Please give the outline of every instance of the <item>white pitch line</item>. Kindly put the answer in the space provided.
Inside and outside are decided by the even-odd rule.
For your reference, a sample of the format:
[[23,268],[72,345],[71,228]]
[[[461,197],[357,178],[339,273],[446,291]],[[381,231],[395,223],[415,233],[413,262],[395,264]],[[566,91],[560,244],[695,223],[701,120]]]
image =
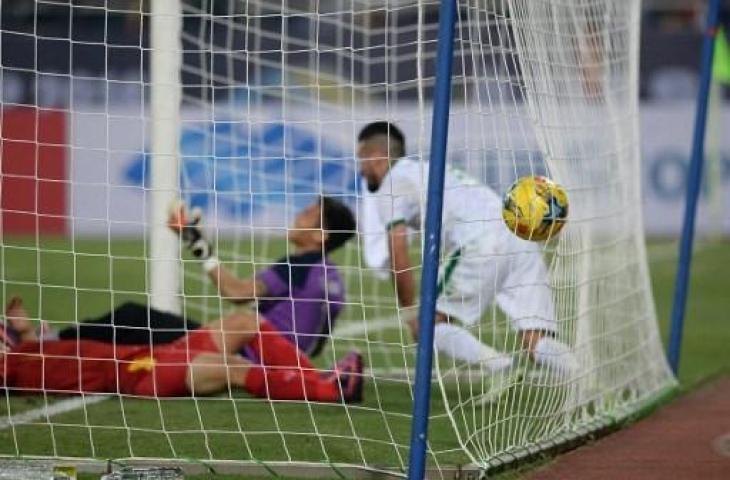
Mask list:
[[356,323],[348,323],[339,328],[335,328],[334,333],[335,338],[338,336],[354,336],[359,335],[373,331],[373,332],[385,330],[389,328],[397,329],[400,328],[399,318],[395,317],[386,318]]
[[39,419],[50,417],[82,408],[88,405],[94,404],[112,398],[106,395],[86,395],[81,397],[66,399],[50,404],[14,415],[6,419],[0,419],[0,430],[4,430],[17,425],[27,424]]

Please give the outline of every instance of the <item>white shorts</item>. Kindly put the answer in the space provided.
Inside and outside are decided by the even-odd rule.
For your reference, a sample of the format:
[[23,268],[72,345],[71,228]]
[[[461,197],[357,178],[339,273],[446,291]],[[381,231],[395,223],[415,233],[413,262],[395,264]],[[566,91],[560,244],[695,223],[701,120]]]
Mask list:
[[552,294],[547,271],[539,245],[521,242],[522,249],[517,253],[496,255],[484,253],[478,246],[467,245],[450,253],[442,262],[439,277],[439,297],[437,301],[437,311],[450,316],[467,325],[477,324],[487,309],[495,302],[508,318],[513,328],[520,331],[527,330],[539,330],[553,332],[557,330]]

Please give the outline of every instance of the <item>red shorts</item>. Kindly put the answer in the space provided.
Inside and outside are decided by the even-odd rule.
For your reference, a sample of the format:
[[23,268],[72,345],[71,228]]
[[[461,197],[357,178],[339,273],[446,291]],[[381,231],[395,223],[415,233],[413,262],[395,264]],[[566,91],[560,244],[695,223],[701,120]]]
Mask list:
[[[201,353],[216,353],[220,351],[212,339],[210,330],[200,329],[191,332],[170,344],[157,345],[152,347],[151,351],[126,361],[119,368],[120,384],[124,385],[122,393],[144,396],[169,397],[186,396],[190,393],[186,384],[188,368],[192,360]],[[141,370],[145,369],[146,373],[139,375]],[[122,381],[126,378],[130,379],[129,383]]]

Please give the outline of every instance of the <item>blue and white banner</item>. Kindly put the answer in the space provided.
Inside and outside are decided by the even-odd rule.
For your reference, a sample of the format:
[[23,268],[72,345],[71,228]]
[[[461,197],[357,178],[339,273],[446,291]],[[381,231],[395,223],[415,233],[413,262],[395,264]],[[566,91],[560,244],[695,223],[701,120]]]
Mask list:
[[[243,120],[219,113],[212,122],[210,112],[184,110],[181,134],[180,182],[183,198],[206,211],[208,225],[226,235],[256,229],[282,233],[295,213],[322,193],[337,196],[354,205],[358,186],[355,153],[357,131],[367,122],[378,118],[377,112],[341,112],[326,115],[320,112],[313,119],[310,111],[287,112],[287,122],[282,121],[281,111],[274,109]],[[70,199],[72,235],[139,235],[144,233],[149,199],[149,156],[144,147],[150,144],[149,131],[144,114],[138,110],[120,108],[113,111],[74,112],[70,118]],[[690,102],[664,105],[642,104],[642,179],[644,220],[647,235],[676,235],[681,227],[694,106]],[[730,136],[712,133],[708,135],[707,162],[697,227],[702,233],[730,233]],[[541,155],[533,145],[526,144],[510,157],[485,161],[478,148],[468,147],[474,141],[484,141],[479,122],[466,121],[452,129],[451,145],[460,163],[478,165],[481,178],[503,178],[494,168],[513,162],[532,166],[540,164]],[[406,133],[409,152],[427,151],[429,121],[413,108],[400,111],[396,120]],[[723,112],[724,126],[730,126],[730,107]],[[501,150],[496,149],[488,155],[498,155]],[[508,186],[495,184],[497,190]]]
[[[265,117],[254,120],[199,119],[200,112],[187,111],[183,113],[180,148],[180,194],[189,204],[204,209],[208,226],[222,231],[251,229],[284,230],[297,212],[323,194],[332,195],[353,205],[357,182],[356,167],[353,156],[353,139],[336,128],[327,130],[326,124],[303,121],[283,121]],[[75,234],[134,235],[143,233],[150,192],[150,153],[144,148],[151,142],[141,117],[123,111],[110,113],[105,120],[102,113],[74,113],[72,127],[72,215]]]
[[[645,231],[650,235],[673,236],[678,235],[682,226],[689,159],[692,143],[695,105],[691,102],[669,104],[643,104],[641,109],[642,145],[642,188]],[[730,235],[730,134],[730,105],[711,113],[706,139],[704,176],[698,208],[697,231],[704,234],[721,234]]]

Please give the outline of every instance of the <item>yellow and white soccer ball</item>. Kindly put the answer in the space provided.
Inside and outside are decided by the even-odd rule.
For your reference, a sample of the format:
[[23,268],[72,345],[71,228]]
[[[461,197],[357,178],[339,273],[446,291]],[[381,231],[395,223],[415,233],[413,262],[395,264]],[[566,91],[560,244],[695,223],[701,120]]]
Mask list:
[[545,241],[557,235],[566,223],[568,214],[568,198],[564,188],[544,176],[526,176],[518,179],[508,190],[504,195],[502,216],[508,229],[522,239],[536,241]]

